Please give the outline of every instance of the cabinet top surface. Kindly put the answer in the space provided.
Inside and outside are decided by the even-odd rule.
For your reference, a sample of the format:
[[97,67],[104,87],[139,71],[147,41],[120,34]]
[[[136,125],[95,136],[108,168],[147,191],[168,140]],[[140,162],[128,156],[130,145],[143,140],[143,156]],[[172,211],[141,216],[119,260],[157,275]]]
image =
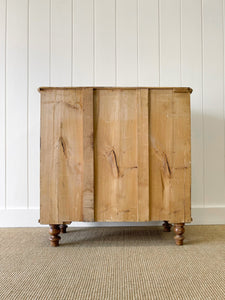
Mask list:
[[76,89],[80,89],[91,88],[94,90],[103,90],[101,89],[109,90],[122,89],[126,90],[133,89],[145,89],[158,90],[171,89],[175,92],[188,93],[192,93],[192,89],[189,87],[96,87],[90,86],[72,87],[49,87],[45,86],[47,87],[41,87],[37,90],[40,92],[47,90],[61,90]]

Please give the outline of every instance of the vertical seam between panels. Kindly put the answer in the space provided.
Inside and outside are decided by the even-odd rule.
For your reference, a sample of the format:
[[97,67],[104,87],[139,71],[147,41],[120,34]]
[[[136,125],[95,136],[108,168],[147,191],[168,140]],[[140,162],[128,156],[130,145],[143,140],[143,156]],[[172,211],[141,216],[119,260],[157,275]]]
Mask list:
[[73,86],[73,24],[74,26],[73,22],[74,24],[73,11],[73,0],[71,0],[71,86]]
[[96,32],[95,27],[95,0],[93,0],[93,86],[95,86],[95,76],[96,78],[95,70],[96,72],[95,67],[96,63],[95,62],[96,57],[95,56],[96,49],[95,48],[96,44],[95,46],[95,30]]
[[29,0],[27,2],[27,208],[29,209],[30,204],[29,203],[29,29],[30,23],[29,25],[30,20],[29,11],[29,4],[30,4]]
[[159,78],[158,76],[159,88],[161,85],[161,34],[160,29],[161,31],[160,20],[160,0],[158,0],[158,49],[159,47],[158,51],[159,55],[158,61],[158,65],[159,71],[158,69],[159,75],[158,73]]
[[115,86],[117,86],[117,0],[115,0]]
[[202,134],[203,152],[202,158],[203,168],[203,207],[205,207],[205,159],[204,161],[205,155],[205,143],[204,132],[205,134],[204,125],[204,40],[203,36],[204,32],[203,23],[203,0],[201,0],[201,55],[201,68],[202,86],[201,85],[202,93]]
[[7,163],[6,158],[7,160],[7,138],[6,133],[7,135],[6,122],[6,115],[7,111],[6,104],[6,85],[7,75],[6,77],[7,69],[7,0],[5,0],[5,67],[4,73],[5,71],[5,108],[4,106],[5,112],[5,138],[5,171],[4,169],[5,175],[5,200],[4,198],[5,204],[5,210],[7,207],[7,188],[6,190],[7,184],[7,170],[6,172]]

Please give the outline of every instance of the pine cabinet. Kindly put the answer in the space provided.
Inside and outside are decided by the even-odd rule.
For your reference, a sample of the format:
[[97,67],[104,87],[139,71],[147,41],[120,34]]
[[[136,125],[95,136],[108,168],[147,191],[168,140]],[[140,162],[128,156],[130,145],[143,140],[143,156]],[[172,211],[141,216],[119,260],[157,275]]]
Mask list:
[[190,88],[146,88],[134,87],[120,88],[98,87],[77,87],[71,88],[43,87],[39,89],[41,96],[41,150],[40,173],[40,224],[50,224],[50,238],[52,246],[59,246],[60,232],[66,231],[66,226],[73,221],[98,222],[133,222],[164,221],[164,231],[170,231],[171,224],[174,224],[176,245],[183,245],[184,223],[191,222],[191,152],[190,117]]

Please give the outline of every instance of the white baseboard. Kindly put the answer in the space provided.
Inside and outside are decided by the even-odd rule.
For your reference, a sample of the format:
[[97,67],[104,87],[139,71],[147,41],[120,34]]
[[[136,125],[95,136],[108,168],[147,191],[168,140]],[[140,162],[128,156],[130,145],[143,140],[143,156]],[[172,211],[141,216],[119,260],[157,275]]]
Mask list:
[[193,207],[192,210],[192,216],[193,220],[191,224],[194,225],[208,225],[225,224],[225,206],[219,206],[215,207]]
[[[41,225],[38,223],[39,215],[39,209],[0,209],[0,227],[33,227],[48,226],[46,225]],[[192,207],[192,216],[193,220],[192,225],[225,224],[225,206],[219,207]],[[132,222],[126,222],[122,223],[118,222],[110,222],[105,223],[101,222],[95,223],[73,222],[70,226],[83,227],[90,227],[113,226],[154,226],[161,225],[162,222],[142,222],[138,223]]]

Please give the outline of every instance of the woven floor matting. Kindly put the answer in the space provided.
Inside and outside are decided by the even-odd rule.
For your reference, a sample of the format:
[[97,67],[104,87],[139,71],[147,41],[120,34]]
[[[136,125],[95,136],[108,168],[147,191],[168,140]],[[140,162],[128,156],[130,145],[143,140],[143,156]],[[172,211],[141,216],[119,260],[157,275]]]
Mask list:
[[173,232],[165,233],[161,227],[151,227],[77,228],[69,227],[68,232],[62,238],[60,247],[56,248],[50,247],[48,239],[48,228],[7,228],[0,229],[0,299],[4,300],[11,299],[21,300],[38,299],[44,300],[51,299],[73,299],[77,300],[94,299],[104,300],[109,299],[127,300],[138,299],[189,300],[208,299],[225,300],[225,225],[221,226],[186,226],[184,246],[175,246],[173,238]]

